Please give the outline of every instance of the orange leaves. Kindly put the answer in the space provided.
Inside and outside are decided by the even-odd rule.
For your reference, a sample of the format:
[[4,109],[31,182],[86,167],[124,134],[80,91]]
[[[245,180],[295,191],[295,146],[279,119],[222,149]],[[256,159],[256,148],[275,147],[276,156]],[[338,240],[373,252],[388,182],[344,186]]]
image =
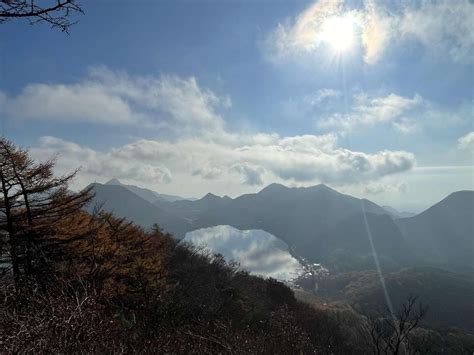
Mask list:
[[121,297],[133,295],[141,295],[158,290],[165,286],[166,270],[165,261],[174,242],[168,237],[156,231],[151,234],[136,226],[126,222],[107,213],[100,213],[92,216],[82,212],[68,218],[58,230],[64,229],[74,230],[74,236],[69,233],[62,235],[72,240],[67,247],[67,253],[69,260],[62,263],[62,270],[68,269],[70,274],[76,274],[94,284],[98,292],[110,297]]

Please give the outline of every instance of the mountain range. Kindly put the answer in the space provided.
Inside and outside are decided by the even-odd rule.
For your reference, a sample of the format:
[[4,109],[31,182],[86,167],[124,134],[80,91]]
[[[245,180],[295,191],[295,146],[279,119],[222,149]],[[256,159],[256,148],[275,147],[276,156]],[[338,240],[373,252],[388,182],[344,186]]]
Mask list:
[[181,200],[196,200],[193,198],[185,198],[178,196],[159,193],[155,191],[133,185],[122,184],[118,179],[113,178],[104,184],[109,185],[121,186],[129,190],[147,201],[152,203],[156,201],[164,201],[171,202]]
[[85,208],[90,212],[97,208],[99,208],[105,211],[114,213],[117,217],[121,217],[133,222],[146,229],[150,229],[154,224],[158,224],[163,230],[177,236],[182,237],[188,231],[192,229],[191,225],[185,219],[157,206],[124,186],[116,184],[104,184],[94,183],[88,186],[92,187],[95,195],[93,201]]
[[400,214],[365,199],[360,199],[340,193],[322,184],[310,187],[291,188],[278,184],[271,184],[257,193],[244,195],[234,198],[217,196],[210,193],[198,200],[189,200],[176,196],[170,199],[160,198],[161,194],[134,186],[124,185],[114,179],[105,184],[92,184],[95,195],[93,204],[101,203],[103,209],[135,222],[145,228],[150,228],[155,222],[165,231],[182,240],[188,231],[220,225],[228,225],[241,230],[263,230],[286,242],[294,254],[310,261],[324,263],[339,271],[375,268],[374,255],[382,268],[395,269],[405,265],[426,265],[456,267],[472,267],[474,225],[474,191],[460,191],[452,194],[420,214],[400,219]]

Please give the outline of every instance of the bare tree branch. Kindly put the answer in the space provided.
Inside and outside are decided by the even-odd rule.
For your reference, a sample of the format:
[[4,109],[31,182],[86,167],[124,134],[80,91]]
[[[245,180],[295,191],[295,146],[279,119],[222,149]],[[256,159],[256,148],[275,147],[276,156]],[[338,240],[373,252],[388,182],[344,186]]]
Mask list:
[[418,328],[420,322],[426,315],[428,308],[421,303],[418,296],[413,295],[409,295],[405,301],[396,312],[392,313],[388,310],[383,314],[379,312],[377,318],[367,314],[367,322],[362,330],[370,340],[372,344],[372,350],[374,354],[388,354],[395,355],[403,353],[406,354],[414,354],[411,350],[410,337],[414,330]]
[[38,2],[34,0],[0,0],[0,24],[4,23],[12,19],[26,19],[32,25],[43,22],[49,24],[53,28],[58,28],[63,32],[68,33],[69,27],[77,23],[69,18],[75,14],[84,14],[84,12],[79,4],[76,3],[75,0],[62,0],[52,1],[42,0],[39,5]]

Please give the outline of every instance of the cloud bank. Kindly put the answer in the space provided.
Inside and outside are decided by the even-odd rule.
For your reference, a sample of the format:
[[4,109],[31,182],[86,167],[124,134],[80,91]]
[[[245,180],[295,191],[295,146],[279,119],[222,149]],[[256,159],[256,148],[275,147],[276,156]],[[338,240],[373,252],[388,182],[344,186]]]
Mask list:
[[[415,163],[414,154],[403,151],[382,151],[372,154],[354,151],[338,147],[336,137],[332,135],[320,136],[307,136],[275,137],[265,145],[257,143],[242,145],[199,139],[182,139],[173,142],[161,140],[141,140],[102,152],[54,137],[42,137],[38,146],[31,148],[32,156],[42,159],[59,153],[58,168],[61,172],[70,171],[78,166],[82,167],[81,173],[86,180],[105,180],[113,175],[121,179],[142,183],[146,186],[163,183],[172,183],[173,179],[195,181],[190,178],[215,181],[226,181],[233,184],[261,185],[274,181],[305,183],[321,182],[339,184],[349,184],[364,181],[376,180],[382,177],[411,169]],[[243,140],[251,141],[252,137],[243,137]]]
[[[368,153],[340,147],[337,134],[282,136],[275,133],[228,130],[223,114],[232,101],[226,96],[217,94],[200,86],[195,78],[186,78],[170,75],[139,77],[95,67],[84,81],[71,84],[30,84],[15,97],[2,96],[9,103],[0,107],[16,119],[96,123],[113,127],[127,125],[150,132],[156,132],[157,139],[136,139],[126,144],[102,151],[56,137],[44,136],[30,149],[34,157],[41,160],[54,155],[58,156],[58,172],[63,173],[81,166],[81,183],[88,184],[91,180],[104,181],[113,176],[126,181],[153,188],[160,184],[171,185],[177,192],[191,181],[206,186],[257,186],[272,182],[303,184],[331,183],[340,185],[373,181],[385,176],[409,170],[415,165],[415,156],[410,152],[385,150]],[[346,125],[355,123],[368,124],[373,121],[389,121],[420,101],[418,95],[411,99],[390,95],[384,98],[372,99],[361,96],[353,114],[331,123]],[[337,91],[325,90],[316,93],[314,100],[326,100],[339,95]]]

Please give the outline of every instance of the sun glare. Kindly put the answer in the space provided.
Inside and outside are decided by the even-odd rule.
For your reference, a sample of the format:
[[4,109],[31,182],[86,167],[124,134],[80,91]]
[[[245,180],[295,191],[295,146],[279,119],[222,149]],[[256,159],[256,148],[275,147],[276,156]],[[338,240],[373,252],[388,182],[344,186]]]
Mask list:
[[333,50],[339,53],[344,52],[351,48],[354,42],[355,36],[355,23],[354,19],[350,16],[338,16],[334,17],[327,18],[324,22],[322,26],[321,39],[325,42],[330,45]]

